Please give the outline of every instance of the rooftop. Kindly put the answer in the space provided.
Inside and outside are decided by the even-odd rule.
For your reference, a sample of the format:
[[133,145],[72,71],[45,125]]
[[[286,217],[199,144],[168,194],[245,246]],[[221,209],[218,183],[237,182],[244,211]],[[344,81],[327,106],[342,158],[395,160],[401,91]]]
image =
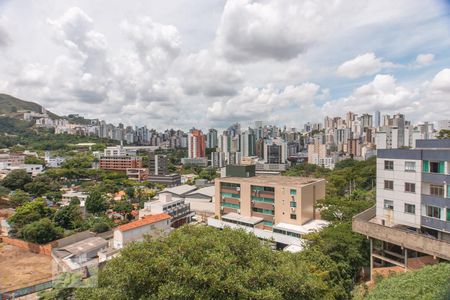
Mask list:
[[182,185],[169,188],[165,188],[162,192],[168,192],[179,195],[183,195],[188,193],[197,189],[197,188],[198,187],[185,184],[186,185]]
[[297,233],[300,234],[307,234],[321,229],[329,224],[329,222],[324,220],[313,220],[301,225],[296,225],[285,223],[279,223],[277,224],[272,228],[277,229],[284,230]]
[[207,196],[212,197],[215,195],[215,186],[213,185],[214,186],[209,186],[198,189],[188,193],[187,195],[202,194]]
[[263,221],[263,218],[258,217],[246,216],[241,215],[233,212],[232,212],[222,216],[222,219],[232,220],[254,225]]
[[159,222],[159,221],[171,219],[171,216],[165,213],[160,213],[162,214],[150,215],[144,216],[144,217],[138,220],[122,225],[118,227],[118,230],[123,232],[126,231],[141,227],[147,225]]
[[69,245],[61,248],[57,249],[58,256],[63,257],[64,257],[71,254],[77,256],[81,255],[81,254],[89,252],[98,248],[103,247],[108,245],[108,242],[104,239],[100,237],[91,237],[86,239]]
[[324,181],[324,179],[318,178],[298,177],[286,176],[264,175],[249,177],[226,177],[215,179],[221,182],[238,182],[256,184],[268,186],[275,185],[298,186],[304,186],[313,183]]

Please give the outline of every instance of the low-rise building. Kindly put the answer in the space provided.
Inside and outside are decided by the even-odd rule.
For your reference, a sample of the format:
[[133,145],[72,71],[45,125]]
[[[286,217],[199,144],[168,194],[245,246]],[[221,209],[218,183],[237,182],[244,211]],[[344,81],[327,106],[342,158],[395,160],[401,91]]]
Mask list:
[[98,256],[98,252],[104,250],[108,247],[108,242],[104,239],[100,237],[91,237],[53,250],[52,255],[57,265],[59,272],[74,272],[79,270],[83,268],[96,267],[99,263]]
[[215,180],[215,218],[208,218],[208,225],[220,228],[226,226],[242,228],[253,233],[262,239],[272,239],[281,245],[301,245],[301,236],[307,233],[325,226],[327,222],[320,219],[320,214],[315,208],[316,202],[325,196],[325,180],[299,177],[277,176],[256,176],[252,177],[224,177]]
[[140,219],[117,227],[114,231],[113,246],[116,249],[120,249],[132,242],[142,241],[146,235],[153,236],[165,236],[171,232],[170,224],[171,216],[166,213],[158,213],[160,214],[146,215],[142,216]]
[[176,228],[191,222],[192,218],[195,214],[190,208],[190,204],[185,201],[184,197],[173,196],[171,192],[164,192],[159,193],[156,199],[144,203],[144,208],[139,211],[139,217],[143,217],[147,215],[154,214],[158,214],[165,213],[171,215],[171,227]]
[[149,175],[148,170],[147,168],[129,168],[126,170],[126,174],[129,179],[141,182],[148,180]]

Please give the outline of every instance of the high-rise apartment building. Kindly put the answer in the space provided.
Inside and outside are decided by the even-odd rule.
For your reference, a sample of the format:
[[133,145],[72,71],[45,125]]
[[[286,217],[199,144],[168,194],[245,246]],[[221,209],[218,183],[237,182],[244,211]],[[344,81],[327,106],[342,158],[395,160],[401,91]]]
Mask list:
[[192,159],[193,158],[201,158],[206,157],[205,146],[206,148],[205,137],[201,130],[194,129],[189,133],[188,138],[188,158]]
[[218,137],[217,130],[215,129],[209,129],[208,133],[206,138],[207,148],[216,148],[218,145]]
[[353,230],[369,237],[371,244],[371,267],[381,266],[385,267],[394,266],[400,266],[407,269],[414,265],[426,262],[434,262],[438,259],[450,260],[450,140],[417,140],[415,149],[402,149],[378,150],[377,163],[376,206],[356,216],[353,222]]

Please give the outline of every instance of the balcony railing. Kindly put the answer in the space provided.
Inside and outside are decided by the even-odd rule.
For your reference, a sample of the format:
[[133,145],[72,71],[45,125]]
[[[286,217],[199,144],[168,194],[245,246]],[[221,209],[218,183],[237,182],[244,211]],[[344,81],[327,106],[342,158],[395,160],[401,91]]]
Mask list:
[[399,227],[388,227],[372,222],[376,215],[376,211],[375,207],[373,207],[353,217],[352,227],[353,231],[367,236],[376,239],[404,247],[409,249],[441,258],[446,260],[450,260],[450,242],[435,239],[428,236]]

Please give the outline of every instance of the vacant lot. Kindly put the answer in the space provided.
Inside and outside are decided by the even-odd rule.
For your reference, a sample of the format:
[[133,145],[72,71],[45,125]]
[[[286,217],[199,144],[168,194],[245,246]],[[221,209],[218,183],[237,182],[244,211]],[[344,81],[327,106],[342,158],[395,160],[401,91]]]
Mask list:
[[52,272],[52,257],[44,255],[32,253],[17,247],[0,243],[0,291],[7,291],[40,283],[46,281],[51,280]]

